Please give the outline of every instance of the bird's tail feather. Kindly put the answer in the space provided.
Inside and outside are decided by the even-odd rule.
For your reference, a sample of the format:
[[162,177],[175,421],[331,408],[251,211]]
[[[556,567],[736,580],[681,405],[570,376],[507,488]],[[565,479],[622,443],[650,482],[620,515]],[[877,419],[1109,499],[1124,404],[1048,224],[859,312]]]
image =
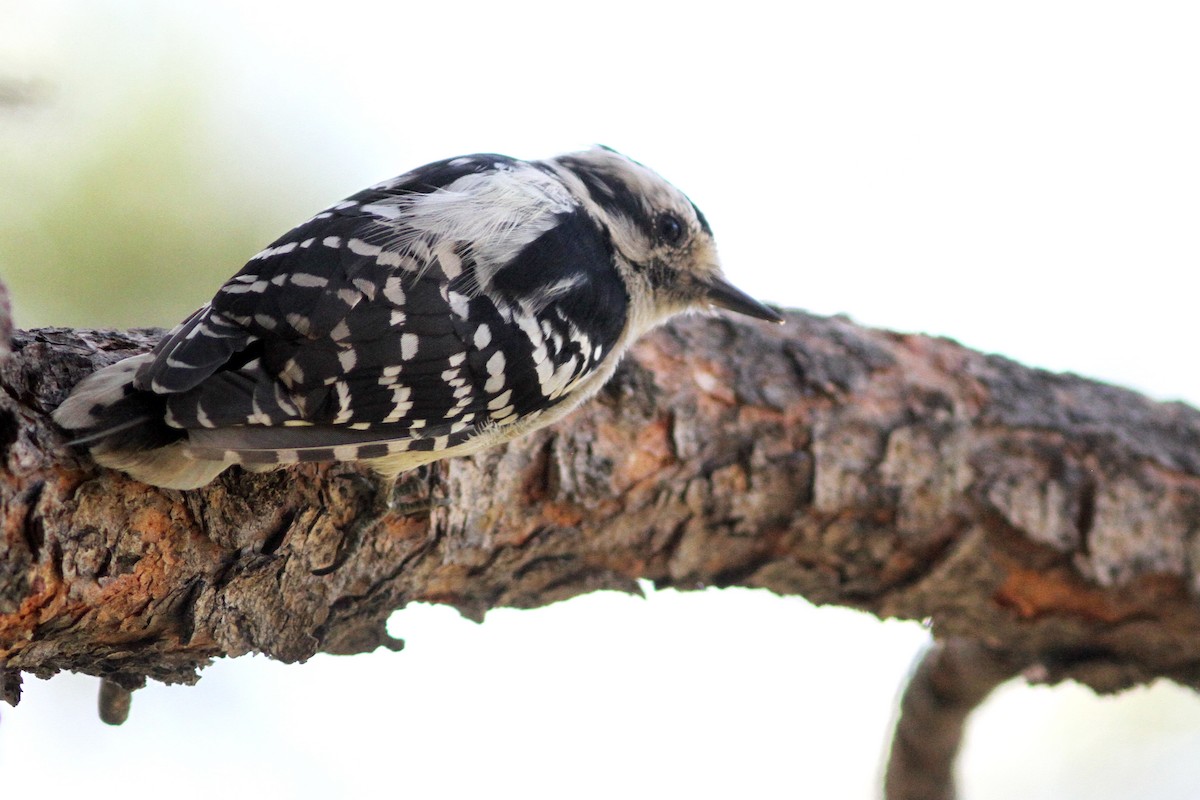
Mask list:
[[87,447],[98,464],[123,471],[141,481],[166,488],[189,489],[207,484],[228,465],[222,462],[197,460],[186,455],[183,450],[185,433],[164,423],[165,397],[133,387],[133,381],[140,367],[152,358],[152,354],[143,354],[125,359],[88,376],[75,387],[70,395],[53,413],[54,422],[74,435],[69,444]]
[[151,393],[138,391],[133,384],[138,370],[153,357],[149,353],[128,358],[101,369],[86,378],[74,387],[70,395],[52,414],[57,425],[74,434],[70,444],[94,447],[102,445],[147,449],[166,443],[155,440],[162,438],[162,432],[150,437],[142,428],[153,428],[156,401],[159,406],[163,402]]

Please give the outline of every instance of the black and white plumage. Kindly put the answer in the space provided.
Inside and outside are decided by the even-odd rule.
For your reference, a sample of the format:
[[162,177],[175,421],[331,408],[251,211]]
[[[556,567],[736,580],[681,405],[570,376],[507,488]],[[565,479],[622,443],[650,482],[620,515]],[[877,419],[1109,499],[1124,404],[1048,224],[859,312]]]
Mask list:
[[184,489],[204,485],[232,463],[257,469],[304,461],[364,461],[388,476],[437,459],[473,452],[557,420],[602,386],[633,339],[678,312],[715,305],[774,322],[780,317],[723,280],[709,224],[684,195],[649,169],[607,148],[598,148],[541,161],[523,161],[499,155],[472,155],[435,162],[360,192],[314,216],[253,257],[210,301],[169,333],[153,352],[117,362],[82,381],[53,415],[100,462],[153,485]]

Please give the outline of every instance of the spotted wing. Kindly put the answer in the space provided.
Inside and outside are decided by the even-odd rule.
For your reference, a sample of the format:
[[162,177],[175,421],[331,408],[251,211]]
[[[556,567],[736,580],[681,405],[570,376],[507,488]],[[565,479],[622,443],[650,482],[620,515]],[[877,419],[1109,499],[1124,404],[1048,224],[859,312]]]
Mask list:
[[334,458],[351,446],[357,458],[379,457],[397,449],[442,449],[464,442],[484,427],[508,424],[562,401],[607,355],[623,327],[627,301],[613,277],[610,255],[602,234],[584,213],[553,209],[553,225],[540,224],[501,264],[482,264],[476,241],[457,240],[424,227],[416,237],[403,232],[403,220],[388,219],[390,189],[370,190],[314,218],[252,260],[211,302],[164,341],[153,363],[138,376],[143,388],[168,395],[168,423],[189,431],[190,451],[201,457],[236,457],[249,463]]

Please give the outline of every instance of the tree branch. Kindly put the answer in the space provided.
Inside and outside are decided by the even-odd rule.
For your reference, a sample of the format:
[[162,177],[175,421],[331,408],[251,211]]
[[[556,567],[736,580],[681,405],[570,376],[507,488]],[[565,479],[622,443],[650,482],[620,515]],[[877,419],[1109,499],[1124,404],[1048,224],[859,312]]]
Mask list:
[[147,678],[189,684],[213,657],[258,651],[285,661],[401,645],[383,627],[390,612],[412,601],[447,602],[476,620],[496,606],[532,607],[604,587],[636,592],[638,578],[677,588],[742,585],[863,609],[880,616],[930,620],[935,637],[973,643],[1050,681],[1074,679],[1105,692],[1163,676],[1193,687],[1200,683],[1200,613],[1193,596],[1200,501],[1200,413],[1181,404],[1157,404],[1126,390],[1027,368],[944,340],[863,329],[847,321],[792,313],[783,329],[713,317],[683,319],[641,341],[600,396],[563,424],[483,455],[436,464],[387,485],[349,465],[306,466],[260,475],[231,470],[205,489],[185,493],[147,488],[65,449],[47,415],[76,381],[99,365],[150,347],[155,333],[45,330],[16,334],[12,355],[0,370],[0,511],[0,657],[4,697],[17,699],[17,670],[44,676],[65,669],[100,675],[116,688],[134,689]]
[[889,800],[955,800],[953,766],[963,735],[967,716],[999,685],[1016,674],[1022,666],[1004,653],[993,651],[979,641],[952,638],[933,644],[923,655],[904,692],[885,776],[885,797]]

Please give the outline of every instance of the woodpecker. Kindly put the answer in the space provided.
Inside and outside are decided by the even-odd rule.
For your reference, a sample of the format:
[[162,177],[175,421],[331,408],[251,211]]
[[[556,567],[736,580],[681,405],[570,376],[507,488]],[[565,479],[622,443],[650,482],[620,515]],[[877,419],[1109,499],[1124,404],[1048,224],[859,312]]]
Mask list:
[[438,459],[472,453],[550,424],[592,396],[609,378],[634,339],[676,314],[716,306],[763,320],[782,322],[779,314],[737,289],[723,277],[710,224],[689,198],[653,171],[611,149],[600,147],[539,161],[480,153],[437,161],[371,187],[320,212],[258,253],[204,305],[167,334],[152,352],[128,358],[85,377],[53,415],[99,463],[156,486],[186,490],[205,485],[232,463],[257,471],[305,461],[361,461],[388,477]]

